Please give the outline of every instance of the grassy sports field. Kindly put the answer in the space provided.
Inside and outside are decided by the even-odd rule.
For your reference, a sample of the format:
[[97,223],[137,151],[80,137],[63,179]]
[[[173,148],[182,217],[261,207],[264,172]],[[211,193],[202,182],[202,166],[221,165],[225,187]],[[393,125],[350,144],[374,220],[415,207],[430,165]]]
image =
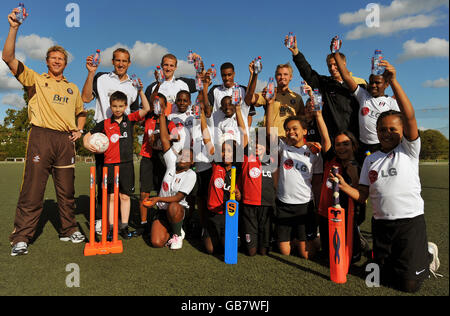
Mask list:
[[[124,242],[124,253],[115,255],[88,257],[83,256],[84,243],[76,245],[59,241],[56,229],[57,222],[56,212],[57,208],[53,182],[49,180],[45,196],[43,216],[41,220],[42,229],[35,243],[30,246],[28,256],[11,257],[8,237],[12,230],[16,204],[21,182],[23,163],[0,163],[0,185],[0,295],[145,295],[168,296],[269,296],[340,295],[389,296],[406,294],[385,287],[371,288],[366,286],[365,257],[351,270],[345,285],[335,285],[328,279],[328,268],[319,260],[308,261],[292,256],[284,256],[273,252],[264,257],[258,256],[250,258],[240,252],[237,265],[226,265],[220,257],[206,255],[199,240],[187,238],[181,250],[153,249],[141,237]],[[449,176],[448,164],[427,164],[420,167],[428,238],[439,246],[440,271],[444,278],[425,280],[424,286],[416,295],[449,295],[449,268],[448,264],[449,242]],[[88,188],[89,164],[79,163],[76,169],[76,215],[82,231],[89,236],[88,210],[89,206]],[[73,263],[79,267],[80,282],[79,287],[67,287],[66,280],[73,271]],[[369,207],[366,220],[361,228],[364,235],[370,239],[370,220],[371,212]],[[132,207],[137,207],[137,196],[133,198]],[[138,165],[135,171],[138,176]]]

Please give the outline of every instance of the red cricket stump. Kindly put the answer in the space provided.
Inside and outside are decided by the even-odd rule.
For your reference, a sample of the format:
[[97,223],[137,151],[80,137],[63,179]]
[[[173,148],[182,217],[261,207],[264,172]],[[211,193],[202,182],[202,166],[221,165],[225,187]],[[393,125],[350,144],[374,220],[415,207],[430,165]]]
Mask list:
[[[346,277],[348,269],[347,265],[345,229],[345,210],[339,205],[339,184],[337,181],[333,181],[333,206],[328,208],[329,238],[330,272],[330,278],[333,282],[343,284],[341,283],[346,283],[347,279]],[[338,171],[338,167],[333,167],[332,171],[335,175]]]
[[354,209],[352,201],[350,201],[348,208],[347,230],[346,233],[346,274],[348,274],[349,268],[352,260],[353,248],[353,236],[354,228],[353,230],[354,222]]
[[89,256],[123,252],[123,248],[122,241],[118,240],[118,212],[119,190],[119,167],[115,165],[114,170],[114,210],[109,210],[114,212],[113,235],[113,240],[110,242],[107,241],[108,223],[108,214],[107,210],[108,204],[107,181],[108,177],[108,172],[107,167],[103,167],[102,188],[102,237],[100,243],[95,242],[95,167],[91,167],[90,172],[90,242],[85,246],[84,253],[85,256]]

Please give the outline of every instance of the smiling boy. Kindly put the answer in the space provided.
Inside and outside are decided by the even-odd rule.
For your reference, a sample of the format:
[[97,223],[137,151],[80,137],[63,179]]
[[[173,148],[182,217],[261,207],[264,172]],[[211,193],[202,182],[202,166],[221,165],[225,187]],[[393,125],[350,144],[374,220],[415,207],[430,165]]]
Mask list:
[[367,90],[358,85],[350,74],[340,53],[334,53],[333,55],[337,65],[338,70],[349,89],[358,101],[360,106],[358,115],[359,121],[359,147],[357,157],[358,162],[362,164],[366,151],[375,152],[379,147],[379,141],[377,136],[376,125],[377,120],[381,113],[391,110],[400,111],[397,102],[394,98],[385,95],[385,91],[390,85],[382,75],[370,75]]

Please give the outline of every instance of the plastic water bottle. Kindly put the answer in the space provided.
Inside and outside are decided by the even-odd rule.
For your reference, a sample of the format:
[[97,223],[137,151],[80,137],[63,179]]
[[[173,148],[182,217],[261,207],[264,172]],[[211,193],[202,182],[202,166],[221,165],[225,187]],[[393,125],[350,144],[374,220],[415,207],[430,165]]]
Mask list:
[[267,90],[266,95],[268,99],[272,99],[274,97],[275,93],[275,82],[273,77],[270,77],[266,89],[267,87]]
[[131,76],[132,84],[136,89],[140,90],[141,88],[141,87],[138,80],[137,76],[134,74]]
[[161,107],[159,99],[159,96],[156,96],[153,103],[153,111],[155,115],[160,115],[161,113]]
[[339,51],[342,44],[342,40],[339,39],[339,36],[336,35],[333,39],[332,42],[332,53],[340,52]]
[[197,73],[202,73],[204,69],[204,67],[201,59],[200,58],[196,58],[194,62],[194,65]]
[[376,51],[375,49],[374,55],[372,58],[372,75],[381,75],[384,73],[385,69],[384,67],[380,66],[380,62],[382,61],[383,57],[381,50],[377,49]]
[[294,47],[294,34],[293,32],[289,32],[288,35],[288,39],[286,45],[287,48],[290,48]]
[[16,19],[19,23],[23,23],[24,20],[28,15],[25,8],[24,3],[19,3],[18,7],[19,11],[19,12],[16,13]]
[[210,76],[211,80],[214,80],[216,78],[217,72],[217,71],[214,64],[212,64],[211,67],[211,72]]
[[193,64],[194,63],[193,54],[192,50],[189,50],[187,60],[189,64]]
[[163,83],[165,79],[164,73],[160,66],[157,66],[157,80],[159,83]]
[[302,96],[308,96],[308,94],[306,90],[306,83],[307,82],[303,81],[302,80],[300,88],[300,92]]
[[232,91],[232,103],[233,105],[237,105],[240,104],[241,98],[241,93],[240,88],[238,84],[235,84]]
[[195,83],[196,85],[196,90],[199,91],[201,91],[203,88],[203,83],[201,78],[198,72],[196,75]]
[[259,74],[260,73],[262,69],[261,56],[260,56],[256,58],[255,57],[254,64],[254,72],[255,74]]
[[92,66],[97,67],[99,65],[100,59],[100,51],[101,50],[97,49],[95,54],[93,55]]
[[318,89],[314,89],[313,95],[314,107],[314,111],[317,111],[322,110],[323,101],[322,100],[322,96]]
[[201,107],[200,103],[198,99],[198,97],[197,97],[192,110],[193,114],[195,119],[200,119],[201,111]]

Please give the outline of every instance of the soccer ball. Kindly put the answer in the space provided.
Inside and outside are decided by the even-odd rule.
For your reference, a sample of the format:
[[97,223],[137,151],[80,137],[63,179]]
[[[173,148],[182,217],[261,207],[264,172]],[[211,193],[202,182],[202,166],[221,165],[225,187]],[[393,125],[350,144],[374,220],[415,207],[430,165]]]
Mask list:
[[90,144],[94,146],[97,150],[97,152],[102,153],[103,153],[108,149],[109,145],[109,140],[107,136],[105,134],[101,133],[94,133],[93,135],[92,133],[90,140],[89,139]]

